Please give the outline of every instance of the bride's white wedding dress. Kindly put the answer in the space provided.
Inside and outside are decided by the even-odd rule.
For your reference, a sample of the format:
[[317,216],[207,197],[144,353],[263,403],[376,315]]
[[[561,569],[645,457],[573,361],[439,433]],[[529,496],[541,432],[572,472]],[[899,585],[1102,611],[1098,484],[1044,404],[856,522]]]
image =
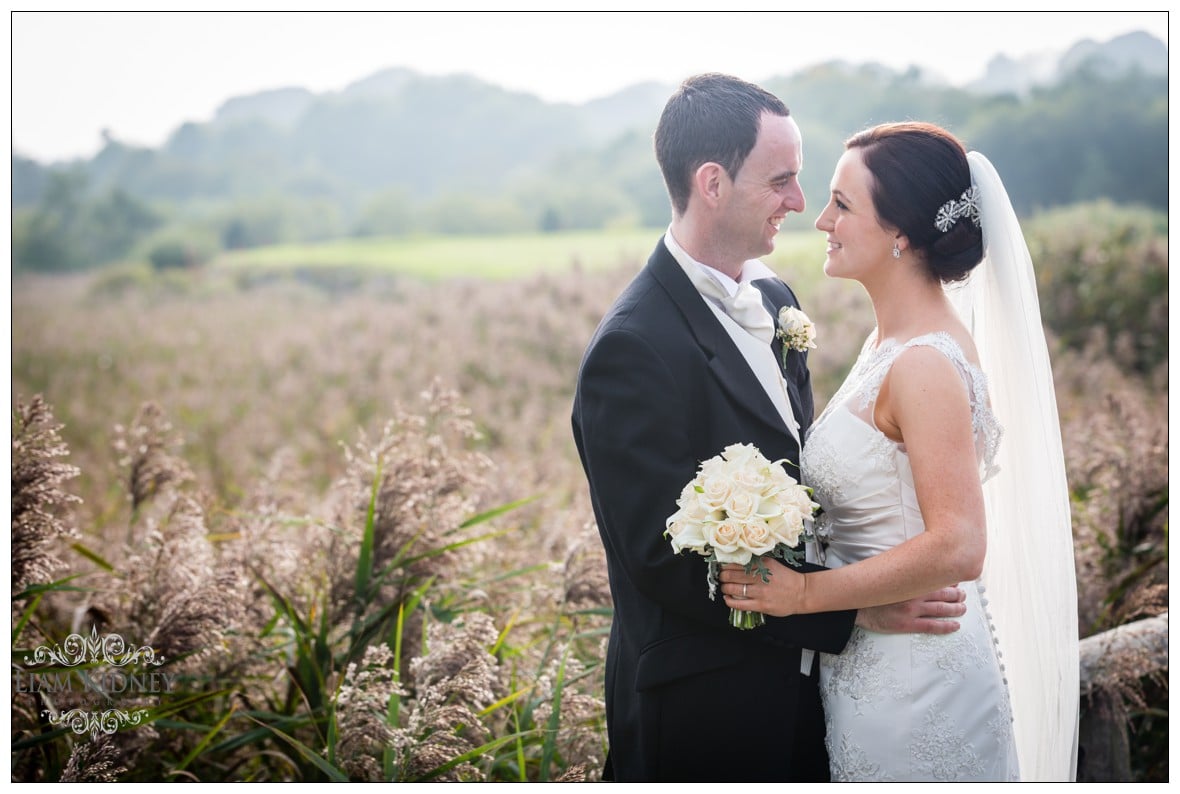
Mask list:
[[[842,655],[821,654],[820,682],[827,724],[827,741],[833,781],[1016,780],[1019,776],[1008,687],[981,584],[965,581],[967,611],[959,630],[949,635],[881,634],[856,628]],[[950,334],[936,333],[901,344],[887,340],[877,348],[871,335],[849,376],[810,431],[802,453],[802,475],[823,508],[818,529],[829,537],[823,562],[832,569],[878,554],[924,531],[905,447],[884,435],[873,424],[873,409],[882,381],[900,352],[917,344],[937,349],[955,364],[969,391],[981,478],[990,474],[1002,431],[989,406],[986,376],[969,362]]]

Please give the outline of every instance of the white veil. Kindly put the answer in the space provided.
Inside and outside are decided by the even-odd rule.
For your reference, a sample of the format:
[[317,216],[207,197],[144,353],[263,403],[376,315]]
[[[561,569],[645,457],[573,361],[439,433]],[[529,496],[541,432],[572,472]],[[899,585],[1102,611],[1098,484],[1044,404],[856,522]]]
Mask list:
[[989,385],[993,410],[1004,430],[996,461],[1000,471],[984,483],[988,545],[983,580],[1010,691],[1021,777],[1027,781],[1071,781],[1075,779],[1079,693],[1079,658],[1076,581],[1070,508],[1055,392],[1030,256],[1011,202],[995,169],[985,157],[973,151],[968,156],[973,184],[978,188],[985,257],[964,285],[951,285],[947,291],[974,338]]

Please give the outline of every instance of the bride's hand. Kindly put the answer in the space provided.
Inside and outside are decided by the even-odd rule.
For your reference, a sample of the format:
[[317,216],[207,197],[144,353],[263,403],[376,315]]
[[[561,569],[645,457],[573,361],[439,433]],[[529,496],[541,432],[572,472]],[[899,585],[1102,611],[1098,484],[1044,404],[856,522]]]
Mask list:
[[721,566],[719,577],[721,584],[720,588],[726,604],[731,608],[782,617],[800,612],[805,590],[805,576],[772,558],[764,558],[763,563],[770,571],[769,581],[763,582],[757,572],[746,573],[744,566],[737,564],[725,564]]

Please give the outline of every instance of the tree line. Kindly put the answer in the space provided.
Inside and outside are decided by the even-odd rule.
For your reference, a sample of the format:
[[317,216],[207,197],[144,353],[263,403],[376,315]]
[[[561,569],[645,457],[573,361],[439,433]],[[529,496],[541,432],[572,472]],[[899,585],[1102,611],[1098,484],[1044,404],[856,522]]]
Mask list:
[[[295,89],[230,104],[209,124],[183,124],[160,149],[135,148],[111,138],[93,159],[47,166],[13,154],[13,269],[65,272],[132,258],[164,267],[197,264],[220,250],[351,236],[517,232],[665,225],[669,217],[668,203],[652,151],[651,132],[671,86],[642,85],[587,106],[553,104],[464,77],[428,77],[393,69],[340,93],[319,98]],[[929,83],[920,72],[830,63],[764,82],[790,106],[804,133],[805,167],[800,179],[813,207],[822,201],[844,139],[862,127],[885,121],[920,119],[942,124],[994,162],[1021,214],[1094,199],[1167,209],[1167,79],[1135,70],[1113,74],[1085,62],[1056,82],[1026,94],[982,94]],[[807,228],[813,219],[810,210],[787,224]]]

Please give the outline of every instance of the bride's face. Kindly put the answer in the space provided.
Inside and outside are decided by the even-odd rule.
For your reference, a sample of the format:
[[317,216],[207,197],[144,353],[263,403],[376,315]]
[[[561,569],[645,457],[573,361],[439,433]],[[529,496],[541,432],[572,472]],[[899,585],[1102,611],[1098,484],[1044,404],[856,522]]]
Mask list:
[[815,222],[815,228],[828,234],[824,272],[830,277],[864,279],[892,260],[892,249],[896,238],[895,233],[884,228],[879,221],[871,196],[872,175],[863,161],[861,148],[846,150],[837,165],[831,183],[829,201]]

